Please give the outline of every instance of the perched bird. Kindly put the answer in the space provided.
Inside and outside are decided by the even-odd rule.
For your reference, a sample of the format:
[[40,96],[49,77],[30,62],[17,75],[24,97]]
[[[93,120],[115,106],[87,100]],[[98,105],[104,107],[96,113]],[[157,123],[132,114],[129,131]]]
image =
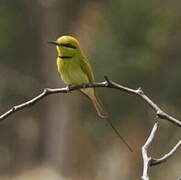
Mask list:
[[[56,46],[57,51],[58,55],[57,60],[57,68],[62,80],[68,85],[80,85],[85,83],[94,82],[95,82],[95,80],[92,68],[80,47],[78,40],[71,36],[63,36],[54,41],[50,41],[48,42]],[[131,147],[129,145],[123,138],[116,129],[113,125],[111,121],[109,120],[107,112],[103,109],[102,104],[96,93],[96,92],[95,88],[88,88],[84,89],[80,89],[80,91],[90,99],[94,105],[97,112],[100,117],[105,118],[109,124],[115,132],[130,150],[131,151],[132,151]]]
[[[95,80],[93,72],[91,66],[89,62],[83,53],[82,49],[80,47],[78,40],[71,36],[63,36],[54,41],[50,41],[49,43],[56,45],[57,53],[58,53],[57,62],[57,68],[62,80],[68,85],[80,85],[85,83],[94,82],[95,82]],[[96,92],[95,88],[88,88],[86,89],[80,89],[80,91],[88,97],[92,102],[99,116],[103,118],[107,118],[108,116],[107,112],[103,109],[102,104],[96,93]]]

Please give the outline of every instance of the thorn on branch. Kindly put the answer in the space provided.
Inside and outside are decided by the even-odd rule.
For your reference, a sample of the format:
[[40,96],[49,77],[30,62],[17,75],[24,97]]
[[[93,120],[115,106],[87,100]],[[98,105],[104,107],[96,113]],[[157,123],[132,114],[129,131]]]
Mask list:
[[104,78],[106,82],[106,86],[108,86],[110,84],[110,80],[109,80],[108,76],[104,75]]
[[156,112],[157,116],[162,119],[165,119],[166,118],[166,114],[160,110]]
[[45,88],[43,91],[44,94],[48,94],[49,91],[48,88]]
[[71,92],[71,85],[69,85],[71,84],[67,85],[66,89],[67,93]]
[[136,90],[137,92],[137,94],[141,95],[145,94],[144,93],[141,87],[140,87]]

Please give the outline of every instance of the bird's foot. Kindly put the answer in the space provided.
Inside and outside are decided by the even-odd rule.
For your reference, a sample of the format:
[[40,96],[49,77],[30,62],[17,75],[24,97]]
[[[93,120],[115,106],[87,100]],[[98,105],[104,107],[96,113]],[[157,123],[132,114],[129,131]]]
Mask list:
[[66,88],[67,88],[67,92],[71,93],[71,89],[72,85],[70,84],[68,84]]
[[82,83],[82,87],[84,90],[87,86],[87,84],[86,83]]

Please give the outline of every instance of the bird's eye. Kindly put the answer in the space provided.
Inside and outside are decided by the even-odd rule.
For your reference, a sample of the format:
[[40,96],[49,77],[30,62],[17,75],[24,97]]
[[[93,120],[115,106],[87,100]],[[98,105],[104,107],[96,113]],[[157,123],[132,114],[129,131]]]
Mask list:
[[66,47],[76,49],[76,46],[75,46],[71,44],[66,44],[62,43],[59,45]]

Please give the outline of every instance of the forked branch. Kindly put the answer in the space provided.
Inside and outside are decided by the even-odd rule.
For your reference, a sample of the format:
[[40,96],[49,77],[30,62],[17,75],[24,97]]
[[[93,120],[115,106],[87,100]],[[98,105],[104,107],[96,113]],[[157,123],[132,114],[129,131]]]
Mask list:
[[152,142],[155,136],[156,132],[158,128],[158,123],[154,123],[156,124],[154,125],[152,130],[146,142],[143,146],[142,149],[143,165],[143,171],[142,180],[149,180],[149,177],[148,172],[150,167],[153,166],[160,164],[166,161],[176,153],[176,152],[181,146],[181,140],[169,151],[171,152],[169,152],[160,158],[156,159],[156,158],[149,157],[148,154],[148,149]]

